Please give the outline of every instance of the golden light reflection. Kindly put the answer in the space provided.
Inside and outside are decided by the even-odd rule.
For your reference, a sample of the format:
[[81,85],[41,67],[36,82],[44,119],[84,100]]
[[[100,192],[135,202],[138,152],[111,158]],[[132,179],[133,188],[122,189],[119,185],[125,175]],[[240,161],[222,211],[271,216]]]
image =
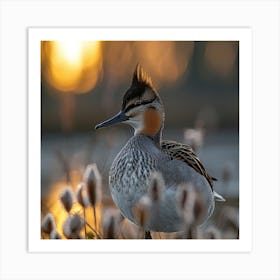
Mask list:
[[62,41],[58,42],[54,42],[53,46],[55,55],[58,55],[57,59],[60,60],[65,63],[74,64],[79,65],[81,60],[83,47],[83,42],[75,41],[77,42],[65,41]]
[[[54,217],[55,221],[56,229],[62,238],[62,239],[66,239],[63,233],[63,226],[68,216],[68,214],[64,208],[59,198],[61,192],[64,188],[68,186],[65,181],[60,181],[52,185],[51,189],[48,193],[47,197],[42,201],[42,220],[47,213],[52,213]],[[101,223],[102,211],[102,205],[100,202],[96,207],[97,228],[94,228],[95,223],[94,222],[93,210],[91,206],[86,207],[86,221],[90,226],[86,226],[87,233],[92,232],[92,229],[96,230],[97,232],[102,233]],[[78,184],[81,180],[81,174],[77,171],[71,171],[70,175],[73,187],[72,188],[74,195],[76,195],[77,188]],[[73,214],[78,213],[84,219],[83,213],[83,209],[81,205],[77,201],[75,196],[74,198],[74,203],[70,213]],[[81,234],[84,238],[85,236],[83,228],[81,231]],[[48,238],[47,234],[43,234],[43,238]]]
[[42,72],[44,77],[51,86],[62,92],[73,93],[86,93],[96,86],[97,83],[100,78],[102,71],[102,45],[100,41],[43,41],[41,46],[42,48]]

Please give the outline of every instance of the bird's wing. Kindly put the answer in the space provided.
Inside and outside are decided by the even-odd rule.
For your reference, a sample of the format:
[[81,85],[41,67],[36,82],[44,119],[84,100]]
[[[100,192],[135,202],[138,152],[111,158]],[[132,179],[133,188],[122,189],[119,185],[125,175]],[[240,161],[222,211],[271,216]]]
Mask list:
[[161,143],[161,149],[172,158],[183,161],[184,162],[194,169],[206,178],[210,185],[213,192],[213,181],[216,181],[217,179],[212,177],[207,173],[205,168],[199,159],[190,146],[180,143],[174,141],[164,140]]

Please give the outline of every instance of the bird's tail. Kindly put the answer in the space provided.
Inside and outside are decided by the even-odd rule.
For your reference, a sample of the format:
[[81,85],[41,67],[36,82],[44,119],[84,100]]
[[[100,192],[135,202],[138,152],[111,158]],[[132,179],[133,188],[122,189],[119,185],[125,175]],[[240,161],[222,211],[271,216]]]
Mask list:
[[224,197],[216,192],[217,191],[213,191],[214,196],[215,200],[216,201],[220,201],[225,202],[226,201]]

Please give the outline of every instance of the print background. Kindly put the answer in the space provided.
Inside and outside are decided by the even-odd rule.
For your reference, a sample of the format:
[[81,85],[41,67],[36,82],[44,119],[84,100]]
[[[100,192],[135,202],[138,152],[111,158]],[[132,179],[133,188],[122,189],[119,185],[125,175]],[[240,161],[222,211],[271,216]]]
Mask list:
[[[17,196],[14,196],[14,188],[7,188],[15,174],[15,157],[19,166],[27,166],[27,94],[23,93],[27,87],[26,71],[27,67],[26,54],[27,50],[26,37],[26,29],[30,26],[60,26],[62,13],[65,26],[111,25],[140,24],[134,12],[135,7],[134,3],[124,5],[93,2],[84,6],[65,3],[33,2],[30,10],[29,1],[14,2],[10,1],[1,1],[1,61],[6,70],[1,72],[1,210],[1,233],[0,237],[1,245],[1,277],[5,279],[57,279],[58,275],[62,279],[92,279],[92,264],[95,263],[94,274],[99,279],[131,279],[135,277],[161,279],[180,279],[184,278],[203,279],[276,279],[280,276],[278,267],[279,255],[279,160],[275,155],[279,155],[279,34],[279,1],[273,1],[199,1],[177,2],[159,2],[147,8],[138,3],[137,10],[147,14],[145,24],[150,26],[156,23],[162,26],[172,24],[166,20],[171,17],[173,26],[249,26],[254,30],[252,59],[255,66],[252,80],[254,92],[253,109],[253,122],[254,140],[252,150],[259,160],[255,162],[252,175],[254,180],[253,205],[253,239],[251,253],[193,254],[173,254],[169,257],[165,254],[60,254],[53,253],[43,254],[30,254],[27,250],[27,209],[28,205],[27,190],[27,168],[16,168],[17,180],[23,183],[17,186]],[[263,185],[270,186],[270,199],[263,200]],[[145,260],[146,270],[138,272],[139,263]],[[268,138],[270,143],[266,147],[266,153],[259,153]],[[263,214],[271,213],[266,218],[266,227],[263,227],[263,219],[259,219]],[[274,228],[270,233],[270,238],[266,238],[267,228]],[[10,46],[21,46],[16,52]],[[264,166],[262,162],[272,162],[272,165]],[[15,205],[24,211],[14,211]],[[263,262],[264,256],[270,259],[270,262]],[[45,270],[46,264],[51,266],[52,270]],[[16,68],[10,61],[17,61]],[[22,135],[22,141],[18,141],[18,135]],[[93,10],[99,11],[92,17]],[[273,69],[268,76],[267,69]],[[123,263],[129,264],[124,270]],[[187,273],[185,263],[189,263]],[[16,262],[18,269],[13,269]],[[67,13],[63,12],[67,5]],[[13,82],[16,75],[17,83]],[[23,234],[18,234],[20,228]],[[109,261],[110,269],[106,266]],[[204,269],[200,268],[203,262]]]

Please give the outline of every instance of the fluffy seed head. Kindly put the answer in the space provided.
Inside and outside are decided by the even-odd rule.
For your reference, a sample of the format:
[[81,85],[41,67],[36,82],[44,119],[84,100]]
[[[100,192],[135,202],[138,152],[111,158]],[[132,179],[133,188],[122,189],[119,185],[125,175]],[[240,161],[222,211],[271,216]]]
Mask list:
[[195,129],[188,128],[190,129],[185,129],[184,133],[184,137],[185,143],[191,146],[194,151],[197,151],[203,144],[204,136],[204,132],[201,128]]
[[114,216],[111,216],[109,219],[108,223],[108,227],[105,228],[104,234],[104,238],[110,239],[114,239],[115,237],[115,227],[116,225]]
[[41,226],[41,230],[45,233],[50,234],[54,229],[55,231],[55,223],[53,215],[50,213],[49,213],[43,218]]
[[123,218],[120,213],[120,211],[112,208],[109,208],[105,210],[102,221],[103,231],[103,237],[106,239],[113,239],[118,238],[120,232],[119,230],[121,221],[122,223]]
[[73,198],[72,189],[69,187],[65,188],[61,191],[60,197],[60,200],[63,206],[67,212],[71,212],[70,211],[73,205]]
[[200,194],[198,193],[196,193],[195,200],[193,208],[194,218],[194,222],[197,224],[201,224],[203,222],[203,218],[205,217],[206,212],[206,208],[202,198]]
[[157,172],[153,172],[150,178],[149,195],[152,201],[155,202],[159,201],[161,198],[163,194],[164,188],[164,181],[162,176],[161,173]]
[[99,202],[101,201],[102,191],[102,187],[101,176],[98,169],[96,164],[90,164],[92,165],[88,165],[84,174],[84,181],[86,185],[87,194],[89,202],[93,207]]
[[178,198],[179,201],[178,202],[179,209],[182,210],[184,209],[188,198],[188,190],[184,188],[184,189],[181,190]]
[[191,184],[186,184],[178,187],[177,194],[177,205],[179,210],[182,211],[185,209],[190,202],[194,202],[195,198],[195,193],[194,186]]
[[69,239],[80,239],[81,237],[80,232],[84,225],[84,223],[80,216],[77,214],[73,214],[75,215],[69,215],[65,222],[64,223],[63,228],[63,232],[65,236]]
[[195,191],[194,186],[191,184],[187,184],[189,185],[185,185],[181,186],[178,190],[177,199],[177,205],[179,212],[181,215],[186,226],[194,225],[198,225],[202,223],[206,213],[206,209],[204,200],[199,192]]
[[145,195],[143,196],[142,196],[136,205],[133,209],[133,213],[134,213],[137,224],[144,228],[148,225],[150,221],[151,211],[151,200],[149,196]]
[[55,230],[51,230],[53,231],[50,233],[50,239],[61,239],[61,237],[59,233]]
[[80,183],[78,186],[76,195],[78,203],[84,208],[89,204],[88,200],[86,196],[85,189],[86,191],[85,187],[86,187],[85,183]]

